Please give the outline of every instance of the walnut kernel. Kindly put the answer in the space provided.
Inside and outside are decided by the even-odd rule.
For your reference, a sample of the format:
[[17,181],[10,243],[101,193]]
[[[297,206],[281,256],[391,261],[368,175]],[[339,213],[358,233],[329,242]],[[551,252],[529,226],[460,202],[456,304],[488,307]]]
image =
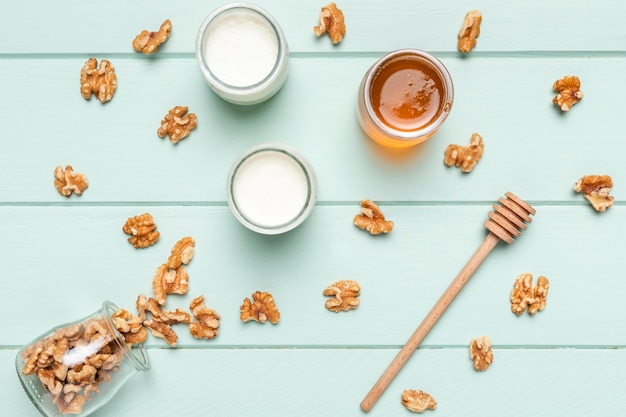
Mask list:
[[145,213],[140,215],[128,218],[122,229],[123,232],[132,236],[127,240],[136,248],[146,248],[156,243],[160,237],[160,233],[156,229],[157,227],[151,214]]
[[358,214],[354,217],[353,222],[356,226],[363,230],[367,230],[371,234],[375,235],[383,233],[388,233],[392,231],[394,226],[394,222],[386,220],[385,217],[377,204],[368,199],[364,199],[360,202],[361,206],[360,214]]
[[89,100],[92,94],[96,95],[97,99],[102,103],[109,101],[115,92],[117,84],[117,80],[113,65],[107,60],[102,59],[98,68],[96,58],[89,58],[81,69],[80,74],[81,94],[85,99]]
[[462,171],[467,173],[472,171],[482,157],[484,150],[484,146],[482,138],[478,133],[473,133],[469,145],[466,147],[460,145],[452,144],[448,145],[444,153],[444,163],[448,166],[455,166],[460,167]]
[[458,50],[464,53],[469,53],[475,46],[477,42],[476,38],[480,35],[480,25],[482,21],[482,13],[477,10],[471,10],[466,15],[463,23],[458,35]]
[[614,204],[614,197],[609,195],[613,185],[612,178],[608,175],[588,175],[581,178],[574,186],[574,191],[583,193],[585,198],[590,202],[595,210],[601,213]]
[[175,244],[171,250],[171,254],[168,260],[167,264],[169,268],[175,269],[181,266],[181,264],[187,265],[191,260],[193,256],[194,252],[195,244],[195,240],[191,237],[183,237]]
[[156,299],[160,305],[165,305],[167,294],[171,294],[174,293],[183,295],[187,293],[188,289],[188,275],[185,269],[181,266],[175,269],[168,268],[168,264],[162,264],[157,269],[153,277],[153,291]]
[[168,113],[161,122],[161,126],[157,131],[158,137],[163,138],[168,135],[171,142],[175,144],[190,134],[191,130],[195,129],[197,125],[197,116],[193,113],[188,113],[188,106],[175,106],[174,108],[170,109]]
[[280,319],[280,313],[276,306],[272,295],[267,292],[256,291],[256,292],[252,294],[252,302],[249,298],[245,298],[240,310],[240,321],[247,322],[253,320],[264,324],[268,319],[272,324],[276,324]]
[[152,319],[144,321],[143,325],[152,331],[152,334],[157,337],[164,339],[170,346],[175,347],[177,342],[178,337],[176,333],[168,323],[162,323]]
[[134,50],[146,54],[151,54],[155,53],[160,45],[168,40],[172,28],[171,21],[168,19],[161,24],[160,29],[156,32],[151,32],[147,30],[143,30],[140,34],[136,36],[132,43]]
[[549,280],[544,276],[539,276],[537,286],[532,286],[532,275],[528,273],[523,273],[517,278],[510,296],[511,306],[512,312],[519,316],[527,309],[529,314],[533,315],[545,308],[547,295],[549,286]]
[[192,322],[190,323],[189,328],[190,333],[196,338],[201,339],[211,339],[217,336],[219,333],[220,316],[212,309],[205,306],[204,301],[204,296],[201,295],[192,300],[190,304],[190,309],[193,315],[198,321]]
[[402,404],[409,410],[413,412],[422,412],[428,409],[434,410],[436,408],[437,404],[436,400],[429,394],[420,390],[416,390],[408,389],[403,391],[401,396]]
[[473,365],[475,370],[480,371],[486,370],[493,361],[493,352],[491,348],[491,343],[490,339],[486,336],[482,336],[475,339],[471,340],[469,348],[470,352],[470,357],[473,361]]
[[66,165],[64,170],[59,164],[54,171],[54,184],[58,192],[63,196],[67,197],[71,196],[72,192],[80,196],[88,187],[88,181],[85,175],[74,171],[71,165]]
[[338,8],[334,2],[332,2],[327,5],[322,7],[319,18],[320,18],[320,25],[313,28],[316,36],[318,37],[326,33],[328,33],[333,44],[337,44],[342,41],[346,31],[343,12]]
[[352,310],[357,308],[360,302],[357,298],[360,294],[360,287],[357,281],[351,280],[341,280],[332,284],[323,291],[323,296],[332,296],[333,298],[326,301],[325,306],[327,309],[335,312],[347,311]]
[[553,89],[559,92],[553,99],[553,103],[559,106],[562,111],[569,111],[572,106],[582,99],[584,95],[580,88],[581,83],[579,78],[576,76],[566,76],[556,81],[553,85]]

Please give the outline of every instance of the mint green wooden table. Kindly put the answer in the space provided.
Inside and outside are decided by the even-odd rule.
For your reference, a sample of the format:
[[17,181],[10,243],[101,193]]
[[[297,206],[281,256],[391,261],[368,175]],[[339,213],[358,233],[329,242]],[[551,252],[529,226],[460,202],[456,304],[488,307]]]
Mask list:
[[[37,416],[18,382],[13,363],[18,348],[51,327],[95,312],[105,298],[132,309],[137,293],[151,294],[152,275],[180,236],[196,237],[196,255],[189,266],[190,294],[169,299],[168,307],[184,307],[199,293],[222,315],[220,335],[213,341],[197,341],[182,330],[176,350],[151,336],[147,343],[153,370],[135,377],[97,416],[360,416],[359,402],[486,235],[482,224],[492,204],[508,190],[515,193],[538,209],[532,226],[512,246],[498,245],[370,413],[373,417],[410,415],[400,404],[400,393],[406,388],[423,389],[438,399],[437,416],[617,416],[626,414],[626,326],[624,237],[626,230],[624,139],[625,2],[614,1],[432,2],[405,0],[397,3],[348,0],[337,3],[346,16],[347,35],[338,47],[312,33],[322,2],[267,0],[259,3],[280,22],[291,47],[290,76],[277,97],[249,109],[228,104],[211,92],[197,68],[193,49],[196,32],[205,16],[222,3],[208,1],[4,2],[0,38],[0,106],[3,131],[0,155],[0,248],[2,252],[0,360],[0,403],[6,416]],[[454,80],[456,96],[452,113],[440,132],[427,143],[399,154],[381,149],[364,136],[355,120],[356,91],[364,71],[385,52],[402,48],[420,48],[434,53],[448,66]],[[231,214],[225,200],[225,178],[231,162],[246,148],[270,140],[293,145],[311,161],[319,178],[319,199],[313,214],[300,228],[281,236],[260,236],[242,227]],[[88,57],[111,60],[118,74],[118,90],[109,104],[83,100],[79,93],[79,70]],[[525,272],[549,277],[551,285],[546,309],[533,317],[512,315],[508,298],[516,276]],[[162,116],[174,105],[186,105],[198,115],[199,127],[177,146],[155,135]],[[615,206],[599,214],[571,186],[585,174],[610,174],[614,181]],[[239,322],[239,305],[256,290],[271,291],[283,316],[278,326]],[[449,143],[467,144],[473,131],[484,136],[485,156],[468,176],[443,164],[443,151]],[[323,289],[337,279],[355,279],[362,285],[361,306],[355,311],[336,315],[324,309]],[[374,199],[397,227],[390,235],[373,237],[351,225],[362,197]],[[158,244],[142,251],[129,246],[121,228],[127,217],[152,212],[162,235]],[[90,186],[83,196],[65,199],[54,190],[52,172],[59,165],[69,164],[89,177]],[[579,75],[585,98],[564,115],[552,103],[552,83],[566,74]],[[151,58],[133,52],[130,41],[143,29],[154,30],[168,17],[174,26],[170,40]],[[456,34],[468,9],[483,11],[482,35],[470,56],[456,52]],[[487,334],[494,344],[494,363],[485,373],[474,372],[467,349],[471,338]]]

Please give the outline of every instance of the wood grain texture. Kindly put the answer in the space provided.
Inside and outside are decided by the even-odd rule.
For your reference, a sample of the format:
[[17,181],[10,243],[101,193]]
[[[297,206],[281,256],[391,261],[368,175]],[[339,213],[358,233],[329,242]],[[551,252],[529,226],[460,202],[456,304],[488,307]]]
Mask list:
[[[226,103],[211,92],[198,70],[194,52],[195,33],[206,15],[223,3],[192,0],[110,1],[107,5],[79,0],[0,2],[0,119],[2,126],[0,157],[0,252],[3,260],[0,293],[5,314],[0,315],[0,399],[6,415],[37,416],[19,384],[13,364],[17,349],[52,327],[93,313],[105,299],[131,309],[139,293],[151,294],[152,275],[181,236],[194,236],[197,253],[189,266],[190,294],[169,298],[168,306],[185,308],[195,295],[206,294],[206,304],[222,315],[220,336],[211,341],[197,341],[181,327],[176,350],[150,335],[147,345],[153,368],[134,378],[96,417],[146,414],[153,416],[362,416],[360,401],[487,234],[482,225],[493,204],[509,190],[538,209],[531,227],[511,245],[498,245],[430,333],[370,414],[384,416],[405,414],[399,395],[406,388],[426,390],[438,400],[437,416],[620,416],[625,414],[623,369],[626,362],[626,318],[623,244],[626,228],[623,194],[626,121],[620,103],[626,87],[620,82],[626,69],[624,2],[569,0],[508,2],[450,0],[381,2],[348,0],[337,3],[346,16],[347,35],[339,46],[312,34],[322,2],[267,0],[257,3],[275,15],[287,37],[291,51],[288,81],[274,98],[258,106],[240,107]],[[456,97],[450,117],[435,137],[414,149],[398,152],[381,149],[364,136],[356,120],[356,92],[362,76],[370,65],[386,52],[404,47],[428,50],[440,58],[452,73]],[[272,140],[296,147],[315,167],[319,184],[318,203],[311,217],[300,227],[282,236],[260,236],[242,227],[229,212],[225,194],[226,173],[237,156],[251,146]],[[110,103],[85,100],[79,94],[79,70],[88,57],[111,60],[118,76],[118,90]],[[551,283],[546,309],[535,316],[514,316],[508,299],[516,277],[525,272],[548,277]],[[586,174],[609,174],[614,180],[615,207],[597,214],[572,185]],[[271,291],[283,316],[277,326],[239,322],[239,305],[256,290]],[[174,105],[186,105],[198,115],[198,128],[177,146],[155,135],[161,119]],[[473,131],[483,135],[485,155],[470,175],[444,165],[443,152],[449,143],[467,144]],[[358,310],[339,314],[324,310],[323,288],[339,279],[356,279],[362,286]],[[146,212],[152,213],[162,235],[159,244],[144,250],[133,249],[120,229],[128,217]],[[373,199],[397,226],[390,235],[372,237],[351,224],[362,198]],[[62,198],[53,187],[53,168],[67,163],[88,176],[91,185],[82,197]],[[155,29],[168,17],[173,22],[172,36],[154,57],[134,53],[130,42],[142,29]],[[564,114],[551,103],[553,82],[569,73],[580,77],[585,98]],[[456,36],[467,10],[479,8],[484,17],[476,49],[466,57],[456,51]],[[469,341],[484,334],[494,343],[495,361],[485,373],[474,372],[469,356]]]

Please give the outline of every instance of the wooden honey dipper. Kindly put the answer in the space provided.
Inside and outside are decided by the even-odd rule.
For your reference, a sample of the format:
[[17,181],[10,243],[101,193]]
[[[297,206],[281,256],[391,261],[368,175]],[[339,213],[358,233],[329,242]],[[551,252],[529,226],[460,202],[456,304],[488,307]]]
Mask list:
[[532,220],[530,216],[535,214],[535,210],[528,204],[512,193],[506,192],[506,199],[501,198],[497,201],[501,204],[493,204],[494,211],[488,213],[489,219],[485,221],[484,226],[490,232],[476,251],[428,314],[365,397],[361,403],[361,408],[368,413],[371,409],[438,320],[494,247],[501,239],[509,244],[524,231]]

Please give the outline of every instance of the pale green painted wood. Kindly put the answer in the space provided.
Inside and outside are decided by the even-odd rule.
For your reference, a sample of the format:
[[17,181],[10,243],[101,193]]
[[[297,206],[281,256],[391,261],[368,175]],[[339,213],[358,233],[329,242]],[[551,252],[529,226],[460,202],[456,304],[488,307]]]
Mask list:
[[[554,416],[623,415],[626,314],[623,245],[626,226],[622,197],[625,118],[620,103],[624,70],[624,3],[554,0],[513,3],[478,0],[372,2],[346,0],[338,3],[346,15],[348,34],[339,46],[312,34],[322,2],[260,1],[278,20],[286,34],[292,51],[290,74],[282,91],[269,102],[248,109],[229,105],[212,93],[200,75],[194,57],[194,39],[202,19],[222,2],[182,1],[44,2],[26,1],[1,3],[0,58],[0,119],[3,125],[0,154],[0,247],[3,271],[0,287],[5,314],[0,317],[0,400],[5,415],[37,416],[18,383],[13,364],[17,349],[51,327],[93,313],[105,298],[132,309],[137,293],[151,294],[152,274],[178,238],[189,234],[197,239],[196,255],[190,266],[190,294],[169,298],[168,307],[184,307],[200,292],[222,316],[221,334],[213,341],[196,341],[182,327],[177,350],[151,336],[147,343],[154,369],[138,377],[96,416],[152,415],[227,416],[362,416],[358,403],[485,236],[482,224],[492,203],[509,190],[534,204],[538,212],[528,231],[511,246],[499,244],[372,411],[371,416],[407,415],[398,398],[404,388],[424,389],[438,398],[437,416]],[[420,147],[400,154],[379,149],[361,133],[355,118],[356,89],[365,70],[386,51],[413,46],[436,53],[451,71],[457,92],[452,114],[438,135]],[[245,148],[264,141],[286,142],[300,150],[314,164],[320,184],[318,204],[309,221],[283,236],[259,236],[238,225],[225,203],[225,177],[231,163]],[[105,105],[79,97],[79,69],[90,56],[114,62],[120,86],[113,100]],[[533,317],[512,315],[508,299],[515,277],[523,272],[546,275],[551,282],[547,308]],[[581,175],[609,173],[615,181],[616,206],[598,215],[571,187]],[[158,123],[169,107],[185,104],[199,116],[199,128],[177,146],[155,136]],[[466,143],[474,130],[485,137],[485,157],[469,176],[443,165],[443,151],[449,143]],[[239,322],[239,304],[256,289],[272,291],[283,316],[278,326]],[[343,315],[324,310],[323,287],[341,278],[357,279],[363,287],[360,309]],[[120,229],[127,217],[148,211],[154,215],[163,238],[156,246],[141,251],[130,247]],[[397,227],[391,235],[372,237],[352,226],[360,198],[376,199]],[[173,20],[174,34],[157,55],[147,58],[131,51],[131,39],[143,29],[156,28],[165,17]],[[59,197],[51,182],[54,166],[68,163],[88,175],[91,186],[82,197]],[[586,98],[566,115],[552,105],[552,82],[566,74],[579,75]],[[456,50],[456,34],[466,12],[474,7],[483,11],[482,33],[474,53],[463,58]],[[466,350],[470,339],[485,334],[495,343],[495,363],[486,373],[474,373]]]
[[[623,153],[613,149],[621,145],[626,123],[621,106],[610,104],[626,90],[613,77],[626,71],[626,58],[499,58],[443,59],[453,75],[457,93],[452,113],[438,134],[421,146],[401,154],[384,151],[365,136],[356,122],[356,92],[362,75],[375,58],[293,58],[288,82],[276,97],[258,107],[243,108],[225,103],[207,87],[193,58],[143,60],[126,58],[115,61],[120,86],[112,101],[103,106],[94,99],[86,101],[79,94],[79,74],[84,58],[50,59],[0,59],[0,76],[14,73],[17,80],[4,88],[6,97],[20,97],[19,101],[4,101],[1,110],[10,122],[5,125],[6,147],[0,155],[0,163],[7,172],[21,172],[14,180],[4,184],[0,202],[158,202],[162,201],[199,202],[225,201],[225,177],[234,159],[247,148],[260,142],[275,141],[293,145],[311,161],[319,177],[319,201],[356,201],[366,197],[387,201],[491,201],[509,188],[529,200],[575,202],[583,200],[571,187],[582,175],[607,173],[614,178],[616,197],[620,201],[620,185],[626,181],[622,167]],[[443,152],[449,143],[467,144],[474,131],[484,136],[485,156],[470,176],[443,164]],[[176,146],[155,134],[162,118],[174,105],[186,105],[198,115],[199,127]],[[79,200],[60,197],[52,185],[53,167],[67,163],[87,175],[92,185]],[[580,75],[585,98],[565,115],[552,104],[552,82],[570,71]],[[45,78],[40,73],[42,66],[47,68]]]
[[[207,304],[222,314],[222,334],[211,342],[196,342],[183,327],[180,333],[180,346],[399,346],[404,343],[487,234],[482,225],[491,205],[382,206],[397,228],[387,236],[372,237],[351,224],[359,206],[319,206],[303,226],[283,236],[263,236],[252,233],[239,224],[226,207],[4,207],[0,209],[0,248],[12,248],[0,285],[0,293],[9,294],[3,304],[8,311],[21,311],[21,321],[9,315],[0,317],[0,345],[24,344],[51,326],[87,315],[106,299],[132,310],[138,293],[152,294],[152,277],[157,266],[166,261],[173,244],[182,236],[193,235],[197,242],[196,253],[188,268],[191,284],[188,296],[170,296],[168,306],[186,308],[193,297],[205,293]],[[537,215],[527,231],[510,246],[500,243],[425,341],[428,346],[463,345],[477,333],[485,333],[501,344],[515,346],[587,346],[624,347],[625,339],[626,311],[622,298],[626,288],[623,278],[622,245],[616,245],[626,233],[623,207],[613,207],[601,216],[582,206],[537,206]],[[509,294],[518,275],[525,272],[549,277],[551,284],[548,307],[536,316],[516,317],[510,310]],[[256,290],[272,292],[283,316],[278,326],[258,326],[239,322],[239,305]],[[361,304],[358,310],[340,315],[325,311],[322,290],[337,279],[355,279],[362,284]],[[147,211],[152,213],[162,234],[159,244],[144,250],[135,250],[120,229],[127,217]],[[160,339],[150,339],[151,346],[166,346]]]
[[[221,417],[234,416],[285,415],[314,416],[327,415],[348,416],[363,415],[357,407],[372,382],[396,353],[396,349],[338,349],[320,350],[298,349],[226,349],[173,351],[149,349],[153,369],[130,380],[121,393],[93,416],[148,415],[158,417],[184,415],[192,417],[208,416]],[[412,415],[400,404],[400,394],[405,389],[424,389],[438,400],[437,410],[427,412],[439,416],[497,417],[507,415],[549,417],[560,415],[579,417],[592,415],[617,416],[625,414],[623,367],[626,351],[610,349],[494,349],[494,363],[486,372],[474,372],[467,348],[418,350],[368,416]],[[3,384],[3,405],[17,415],[33,415],[31,406],[18,383],[12,366],[15,350],[0,350],[1,380]]]
[[[344,42],[335,47],[325,38],[317,40],[311,28],[319,23],[319,11],[324,2],[286,2],[282,0],[267,0],[256,2],[273,14],[286,34],[291,50],[295,52],[358,52],[381,51],[410,47],[434,51],[456,52],[457,35],[467,11],[476,8],[483,12],[484,20],[476,52],[579,51],[624,51],[624,28],[622,20],[626,7],[622,2],[605,1],[529,0],[522,3],[508,3],[485,0],[472,1],[456,0],[441,1],[409,0],[365,3],[358,0],[344,0],[337,3],[345,14],[347,30]],[[227,1],[194,1],[174,2],[163,0],[115,2],[94,9],[92,3],[79,0],[40,3],[35,0],[26,0],[14,3],[4,1],[3,14],[4,25],[0,37],[0,53],[132,53],[132,39],[144,29],[156,30],[163,20],[169,18],[173,25],[172,36],[164,46],[162,53],[193,53],[196,33],[204,18],[214,9]],[[599,28],[591,33],[589,28]]]

